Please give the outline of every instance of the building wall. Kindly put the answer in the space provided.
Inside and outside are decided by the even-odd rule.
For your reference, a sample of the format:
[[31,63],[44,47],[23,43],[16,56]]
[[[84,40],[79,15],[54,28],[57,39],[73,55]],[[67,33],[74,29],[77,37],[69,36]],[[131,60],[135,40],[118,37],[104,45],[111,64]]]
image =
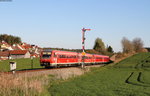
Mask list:
[[27,52],[24,57],[25,58],[30,58],[31,54],[28,52]]
[[11,59],[15,59],[24,58],[30,58],[30,53],[28,52],[24,55],[18,55],[20,54],[16,55],[11,54],[10,58],[11,56]]
[[24,58],[25,55],[10,55],[11,59],[15,59]]
[[0,60],[7,60],[8,58],[9,57],[4,57],[0,56]]

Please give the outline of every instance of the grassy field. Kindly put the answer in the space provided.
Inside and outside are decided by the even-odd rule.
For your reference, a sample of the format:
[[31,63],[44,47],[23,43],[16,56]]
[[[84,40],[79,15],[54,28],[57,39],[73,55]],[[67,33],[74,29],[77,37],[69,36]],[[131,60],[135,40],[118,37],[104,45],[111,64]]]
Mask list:
[[15,75],[0,73],[0,96],[50,96],[48,91],[47,90],[47,86],[48,88],[47,84],[51,84],[50,83],[53,79],[54,77],[52,75],[44,74],[32,74],[32,76],[30,75],[25,74],[19,75]]
[[[32,61],[31,60],[30,58],[26,59],[20,59],[10,60],[0,61],[0,72],[1,70],[0,77],[0,96],[47,96],[48,93],[46,89],[47,82],[50,82],[52,77],[50,75],[44,74],[39,75],[35,74],[36,75],[29,76],[25,74],[21,75],[16,75],[6,74],[2,73],[5,72],[10,71],[9,64],[10,61],[14,61],[17,62],[17,70],[28,70],[32,69],[31,66]],[[34,58],[33,61],[33,69],[36,69],[41,68],[39,61],[39,58]]]
[[[30,58],[24,59],[25,58],[21,59],[9,60],[0,61],[0,71],[5,71],[3,72],[10,71],[10,67],[9,62],[11,61],[15,61],[17,64],[17,70],[22,70],[29,69],[33,69],[31,68],[32,60]],[[34,58],[33,61],[33,67],[34,69],[41,68],[42,68],[40,65],[39,58]]]
[[118,63],[113,65],[109,65],[101,68],[93,68],[91,72],[88,73],[79,77],[72,78],[68,80],[53,84],[49,89],[50,94],[53,96],[150,96],[150,53],[140,53],[126,59]]

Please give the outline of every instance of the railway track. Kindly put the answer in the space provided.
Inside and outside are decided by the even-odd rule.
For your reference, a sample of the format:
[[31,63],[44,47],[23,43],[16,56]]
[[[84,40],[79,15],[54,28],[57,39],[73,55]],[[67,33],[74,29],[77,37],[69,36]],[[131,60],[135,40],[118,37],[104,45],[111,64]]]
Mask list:
[[[30,69],[17,70],[16,69],[15,74],[24,73],[29,73],[33,72],[46,71],[54,70],[67,69],[76,68],[80,68],[81,70],[81,67],[79,66],[72,66],[66,67],[68,66],[61,66],[63,67],[55,68],[44,68]],[[98,64],[96,65],[86,65],[85,68],[92,67],[98,67],[106,65],[104,64]],[[12,74],[12,71],[8,71],[10,72],[3,72],[1,73],[8,74]]]

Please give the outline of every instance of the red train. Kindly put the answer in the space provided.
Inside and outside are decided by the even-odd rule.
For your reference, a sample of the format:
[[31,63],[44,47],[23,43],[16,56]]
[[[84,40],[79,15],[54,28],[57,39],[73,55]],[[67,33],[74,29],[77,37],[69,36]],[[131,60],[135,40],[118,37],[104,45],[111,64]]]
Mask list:
[[80,65],[82,64],[83,60],[82,58],[84,58],[84,61],[85,65],[92,64],[106,63],[110,62],[110,60],[109,56],[100,55],[92,54],[85,54],[85,55],[84,57],[81,53],[73,52],[66,51],[52,50],[46,50],[41,52],[40,61],[41,66],[50,67],[65,66]]

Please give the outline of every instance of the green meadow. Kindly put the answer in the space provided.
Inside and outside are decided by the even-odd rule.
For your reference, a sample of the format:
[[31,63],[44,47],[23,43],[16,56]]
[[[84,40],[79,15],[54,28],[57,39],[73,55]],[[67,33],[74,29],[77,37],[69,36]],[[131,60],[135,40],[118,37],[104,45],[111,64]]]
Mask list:
[[92,67],[91,72],[89,72],[84,75],[66,80],[52,84],[50,88],[48,89],[51,95],[54,96],[150,96],[150,53],[139,53],[120,62],[116,64],[112,64],[99,68],[93,68]]
[[33,69],[42,68],[40,65],[39,58],[32,58],[34,59],[26,58],[27,59],[23,58],[21,59],[7,60],[0,61],[0,70],[1,72],[5,72],[10,71],[10,67],[9,62],[12,61],[16,62],[17,66],[17,69],[15,70],[21,70],[32,69],[32,62],[33,64]]

